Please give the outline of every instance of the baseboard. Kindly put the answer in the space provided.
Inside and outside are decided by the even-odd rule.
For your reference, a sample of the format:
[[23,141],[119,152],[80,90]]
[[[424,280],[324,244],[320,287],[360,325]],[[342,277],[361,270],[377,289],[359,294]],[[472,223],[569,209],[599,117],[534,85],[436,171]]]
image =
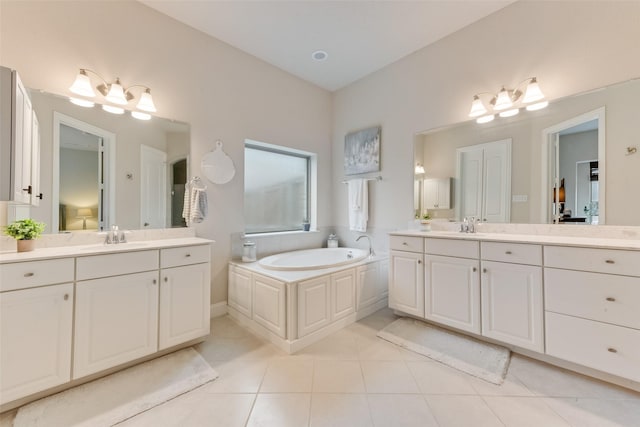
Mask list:
[[213,318],[222,316],[226,315],[228,311],[227,307],[227,303],[228,302],[225,301],[217,303],[211,305],[210,312],[210,317]]

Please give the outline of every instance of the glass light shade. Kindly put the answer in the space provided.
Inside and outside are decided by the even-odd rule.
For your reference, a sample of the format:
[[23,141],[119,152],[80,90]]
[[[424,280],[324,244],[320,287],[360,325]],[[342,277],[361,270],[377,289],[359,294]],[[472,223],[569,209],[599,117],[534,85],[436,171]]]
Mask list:
[[504,110],[510,108],[513,104],[513,103],[509,94],[508,90],[507,90],[503,87],[500,92],[499,92],[495,102],[494,109],[499,111]]
[[81,69],[74,82],[69,89],[72,92],[76,94],[88,97],[95,97],[95,93],[92,88],[90,79],[86,73],[86,71]]
[[120,105],[127,105],[127,100],[125,96],[123,88],[120,83],[118,78],[115,83],[110,84],[108,93],[105,98],[110,102]]
[[424,168],[421,164],[417,164],[415,167],[415,174],[417,175],[426,173]]
[[532,78],[530,83],[526,86],[525,94],[522,102],[526,104],[532,103],[544,99],[544,95],[541,90],[537,82],[536,78]]
[[487,111],[486,107],[477,95],[475,95],[472,104],[471,109],[469,113],[469,117],[477,117],[482,115],[486,113]]
[[124,114],[124,109],[118,107],[107,105],[102,105],[102,108],[103,110],[113,114]]
[[71,103],[83,107],[90,108],[95,106],[94,102],[82,99],[70,97],[69,99]]
[[139,101],[136,107],[138,109],[144,111],[151,112],[155,112],[157,111],[155,106],[149,89],[146,90],[146,91],[142,93]]
[[131,116],[139,120],[149,120],[151,119],[151,115],[146,113],[135,111],[131,111]]
[[92,210],[89,208],[79,208],[77,211],[77,216],[78,218],[89,217],[89,218],[92,217]]
[[519,113],[519,109],[517,108],[513,108],[515,109],[511,109],[503,111],[499,113],[499,116],[504,118],[507,117],[511,117],[516,115]]
[[540,110],[547,107],[548,105],[548,101],[544,101],[529,105],[526,108],[526,110],[531,111],[535,111]]
[[492,115],[483,116],[476,119],[476,121],[478,124],[482,124],[490,122],[494,120],[495,116],[495,115],[492,114]]

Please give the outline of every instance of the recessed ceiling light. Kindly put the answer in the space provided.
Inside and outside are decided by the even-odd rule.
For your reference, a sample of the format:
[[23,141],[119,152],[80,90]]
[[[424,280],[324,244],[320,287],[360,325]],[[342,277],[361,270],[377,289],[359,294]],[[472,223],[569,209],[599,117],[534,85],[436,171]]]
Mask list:
[[317,50],[312,53],[312,59],[316,61],[323,61],[327,59],[328,57],[328,53],[325,51],[321,50]]

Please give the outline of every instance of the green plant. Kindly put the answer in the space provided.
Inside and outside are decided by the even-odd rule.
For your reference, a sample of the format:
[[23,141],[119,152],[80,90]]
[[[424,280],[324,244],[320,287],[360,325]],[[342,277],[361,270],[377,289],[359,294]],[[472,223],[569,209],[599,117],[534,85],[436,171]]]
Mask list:
[[427,220],[431,219],[431,217],[428,212],[426,212],[424,213],[420,216],[421,221],[422,220]]
[[18,240],[31,240],[39,237],[45,228],[45,223],[37,222],[31,219],[24,219],[22,220],[17,220],[6,226],[5,230],[5,234]]

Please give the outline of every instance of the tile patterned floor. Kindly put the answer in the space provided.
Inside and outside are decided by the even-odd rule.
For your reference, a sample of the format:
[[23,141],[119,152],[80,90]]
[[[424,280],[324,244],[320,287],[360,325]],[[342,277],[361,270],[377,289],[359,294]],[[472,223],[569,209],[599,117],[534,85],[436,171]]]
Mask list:
[[[392,427],[401,426],[440,427],[526,426],[543,427],[640,427],[640,394],[520,356],[514,356],[505,383],[498,387],[376,338],[376,332],[396,318],[390,310],[382,310],[293,355],[287,355],[274,346],[255,336],[226,316],[212,320],[211,336],[196,348],[220,375],[219,379],[122,423],[121,427],[153,426],[208,427],[271,427],[305,426],[318,427]],[[0,427],[10,426],[15,412],[0,414]]]

